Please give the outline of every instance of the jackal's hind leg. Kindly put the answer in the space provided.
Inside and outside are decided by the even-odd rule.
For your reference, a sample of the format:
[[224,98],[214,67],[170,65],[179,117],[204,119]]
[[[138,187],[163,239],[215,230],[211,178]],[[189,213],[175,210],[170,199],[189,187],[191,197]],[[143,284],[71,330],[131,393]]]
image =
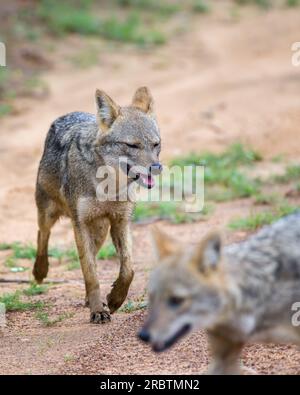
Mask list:
[[127,295],[129,287],[133,279],[134,273],[132,267],[131,244],[131,238],[129,226],[127,220],[118,221],[112,222],[111,227],[111,233],[112,239],[118,253],[120,261],[120,270],[119,275],[117,279],[113,284],[112,290],[107,296],[107,300],[109,309],[111,313],[115,312],[123,303]]
[[60,214],[54,202],[50,201],[46,208],[38,208],[38,224],[39,228],[37,240],[37,253],[35,262],[33,270],[33,274],[37,282],[41,283],[46,276],[47,276],[49,264],[48,259],[48,243],[50,235],[50,231],[52,227],[58,219]]

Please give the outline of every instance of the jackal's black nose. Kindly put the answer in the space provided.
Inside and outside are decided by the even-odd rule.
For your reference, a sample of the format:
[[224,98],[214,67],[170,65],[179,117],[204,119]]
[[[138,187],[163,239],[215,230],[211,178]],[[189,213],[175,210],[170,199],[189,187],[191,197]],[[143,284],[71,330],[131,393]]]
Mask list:
[[138,334],[138,336],[141,340],[145,342],[149,342],[150,340],[150,336],[149,332],[145,329],[141,329]]
[[161,164],[158,162],[159,163],[154,163],[150,166],[150,170],[151,174],[156,175],[160,174],[161,173],[163,168]]

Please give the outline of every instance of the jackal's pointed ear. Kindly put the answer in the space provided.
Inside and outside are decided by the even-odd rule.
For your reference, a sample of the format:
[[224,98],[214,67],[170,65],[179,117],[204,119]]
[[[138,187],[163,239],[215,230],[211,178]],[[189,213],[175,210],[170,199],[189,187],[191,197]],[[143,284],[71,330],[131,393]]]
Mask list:
[[178,243],[172,238],[165,233],[160,230],[157,226],[153,226],[151,230],[152,238],[155,254],[155,255],[158,261],[169,256],[175,253],[178,249]]
[[132,106],[137,108],[141,110],[146,113],[150,113],[153,112],[154,102],[151,94],[149,89],[146,87],[142,87],[138,88],[134,95],[132,102]]
[[222,243],[220,234],[216,232],[212,232],[197,245],[192,255],[192,265],[196,268],[203,273],[206,273],[217,268],[221,257],[221,247]]
[[120,108],[106,93],[102,91],[97,89],[95,94],[97,109],[98,120],[100,128],[103,132],[107,131],[112,125],[118,116],[120,112]]

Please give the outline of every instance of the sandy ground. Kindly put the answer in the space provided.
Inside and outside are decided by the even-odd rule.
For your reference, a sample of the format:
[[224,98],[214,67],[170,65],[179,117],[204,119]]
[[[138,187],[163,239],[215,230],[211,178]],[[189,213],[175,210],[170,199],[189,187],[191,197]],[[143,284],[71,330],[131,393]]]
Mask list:
[[[54,60],[54,69],[44,77],[51,91],[49,97],[42,101],[20,100],[21,114],[1,120],[0,143],[1,160],[0,175],[0,242],[20,241],[36,243],[36,214],[33,195],[37,167],[47,129],[51,121],[58,116],[74,110],[95,111],[93,96],[96,87],[106,90],[120,104],[127,104],[137,86],[146,85],[150,87],[154,97],[163,140],[163,162],[176,155],[193,151],[222,150],[232,142],[241,141],[250,144],[260,151],[267,160],[282,153],[291,159],[299,157],[300,147],[298,142],[300,118],[299,88],[300,84],[300,69],[291,65],[291,44],[299,39],[300,12],[295,10],[285,11],[274,10],[264,13],[242,15],[239,21],[233,22],[228,15],[216,14],[194,20],[190,30],[173,38],[170,43],[151,52],[143,52],[127,48],[111,50],[102,45],[99,55],[99,65],[85,70],[77,70],[61,60],[70,46],[83,45],[74,37],[61,44]],[[52,327],[44,327],[32,312],[9,313],[7,326],[0,337],[0,374],[103,373],[200,373],[206,369],[209,357],[204,333],[197,333],[184,340],[170,351],[156,356],[136,339],[136,332],[143,321],[145,312],[116,313],[111,323],[103,326],[94,326],[88,323],[89,311],[83,307],[84,289],[80,270],[67,271],[65,264],[51,258],[50,279],[69,279],[68,283],[52,285],[47,294],[33,297],[37,300],[45,300],[49,305],[48,312],[52,316],[70,312],[69,317]],[[276,373],[300,374],[300,355],[294,346],[270,346],[250,346],[244,353],[244,363],[258,372],[266,374]],[[242,200],[218,205],[208,221],[177,226],[161,222],[162,227],[180,239],[195,242],[209,229],[216,227],[224,228],[230,219],[239,215],[246,215],[252,208],[251,200]],[[133,225],[136,275],[128,297],[134,299],[144,294],[152,264],[148,225]],[[54,229],[50,244],[63,247],[74,245],[70,222],[63,220]],[[104,296],[118,272],[118,263],[113,260],[99,262],[99,276]],[[13,275],[3,264],[7,252],[0,252],[0,277],[28,279],[28,272]],[[244,232],[231,233],[225,231],[226,242],[246,237]],[[0,292],[11,291],[24,286],[0,284]]]

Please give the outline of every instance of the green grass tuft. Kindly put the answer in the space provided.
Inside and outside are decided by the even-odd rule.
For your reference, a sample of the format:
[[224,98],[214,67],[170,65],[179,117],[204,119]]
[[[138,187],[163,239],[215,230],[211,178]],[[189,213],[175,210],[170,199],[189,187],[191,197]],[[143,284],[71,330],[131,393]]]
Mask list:
[[123,42],[129,42],[134,43],[140,45],[148,45],[155,44],[157,45],[165,43],[166,39],[162,33],[156,30],[149,30],[145,29],[139,15],[134,13],[128,16],[124,22],[120,21],[114,16],[107,19],[102,22],[101,35],[107,39],[112,40]]
[[286,0],[286,5],[289,7],[296,7],[300,5],[300,0]]
[[0,251],[10,250],[11,248],[11,244],[9,243],[0,243]]
[[143,301],[134,301],[130,300],[122,306],[119,310],[120,312],[129,313],[143,309],[147,307],[147,302]]
[[[197,154],[193,153],[188,156],[174,159],[170,164],[182,167],[189,165],[205,165],[204,180],[207,187],[208,185],[207,193],[210,198],[217,201],[230,200],[236,198],[243,198],[255,195],[259,192],[259,181],[250,179],[243,170],[243,168],[252,165],[256,162],[262,160],[261,156],[257,152],[247,148],[240,144],[234,144],[221,154],[215,154],[209,153]],[[209,190],[212,186],[216,189],[217,186],[217,191]],[[214,198],[214,191],[218,195]]]
[[128,8],[129,7],[135,9],[139,9],[143,11],[148,11],[155,12],[161,15],[167,16],[172,14],[178,11],[179,9],[179,5],[177,4],[173,4],[158,0],[116,0],[116,3],[121,6],[124,7]]
[[210,11],[210,7],[207,1],[203,0],[194,0],[193,7],[192,5],[193,11],[194,11],[198,13],[208,13]]
[[14,293],[6,293],[0,297],[0,303],[4,303],[6,308],[6,311],[24,311],[34,309],[39,309],[43,307],[44,307],[44,303],[39,301],[40,302],[36,302],[26,301],[21,300],[21,294],[18,290]]
[[243,5],[250,4],[254,4],[264,9],[267,9],[271,7],[272,5],[272,1],[270,0],[236,0],[237,3]]
[[69,313],[61,314],[55,318],[50,318],[48,313],[44,311],[40,311],[36,313],[36,317],[43,325],[48,327],[53,326],[60,322],[64,321],[64,320],[69,318],[73,316],[73,314]]
[[[134,212],[133,219],[136,222],[140,222],[146,220],[157,220],[161,219],[164,220],[168,220],[173,223],[177,224],[182,223],[192,222],[198,219],[197,215],[183,211],[179,203],[170,201],[172,202],[137,202]],[[203,210],[202,215],[208,214],[208,210]]]
[[12,251],[13,249],[13,254],[14,258],[19,259],[26,259],[35,260],[36,254],[36,248],[29,244],[22,245],[21,243],[17,242],[11,245]]
[[48,0],[42,0],[38,6],[37,13],[38,17],[43,21],[51,32],[57,35],[61,35],[65,33],[77,33],[85,35],[96,35],[100,33],[101,26],[100,22],[93,14],[90,9],[90,4],[80,4],[80,7],[72,2],[69,3],[65,2],[55,2]]
[[[96,16],[91,8],[91,3],[88,2],[82,6],[65,2],[56,3],[48,0],[42,0],[38,8],[37,15],[46,25],[51,32],[56,35],[61,35],[69,33],[77,33],[83,35],[88,35],[101,36],[107,39],[117,41],[134,43],[140,45],[162,44],[166,41],[164,35],[160,32],[149,27],[145,28],[145,24],[141,19],[140,14],[134,12],[128,15],[124,20],[114,16],[107,17],[102,19]],[[88,64],[96,62],[97,56],[92,53],[89,54]],[[82,58],[79,63],[82,65]],[[164,8],[160,7],[161,11]],[[84,62],[84,66],[87,64]]]
[[12,113],[13,109],[13,108],[10,104],[4,103],[0,103],[0,118],[11,113]]
[[254,203],[258,205],[273,205],[279,202],[279,196],[275,194],[268,194],[258,193],[258,194],[254,196]]
[[104,245],[100,250],[97,255],[97,259],[110,259],[116,256],[117,255],[116,250],[113,244],[109,243],[111,244]]
[[286,204],[279,207],[273,211],[271,210],[249,215],[249,217],[236,219],[229,223],[229,228],[233,230],[238,230],[253,231],[265,225],[269,225],[281,218],[287,215],[291,214],[299,209],[298,207],[292,206]]
[[80,262],[79,260],[76,260],[69,262],[67,266],[67,270],[70,271],[80,269],[81,265],[80,266]]
[[287,167],[284,174],[282,175],[277,175],[273,177],[273,181],[280,183],[287,183],[291,181],[298,180],[300,180],[300,165],[296,164],[297,165],[293,165],[287,166]]
[[43,294],[47,292],[48,288],[47,286],[43,285],[39,285],[35,283],[32,283],[28,288],[23,290],[23,293],[27,296],[33,296]]

